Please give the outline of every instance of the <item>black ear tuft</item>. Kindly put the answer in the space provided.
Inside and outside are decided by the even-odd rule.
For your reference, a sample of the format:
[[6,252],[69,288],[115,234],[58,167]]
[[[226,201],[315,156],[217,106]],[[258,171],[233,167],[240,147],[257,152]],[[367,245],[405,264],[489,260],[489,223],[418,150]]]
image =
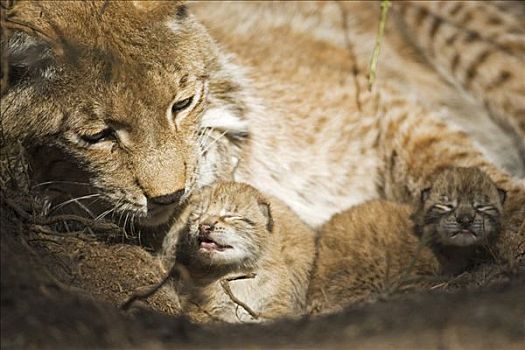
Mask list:
[[270,232],[272,232],[273,228],[273,218],[272,218],[270,205],[269,203],[260,201],[258,204],[261,211],[263,215],[267,220],[267,230]]
[[497,188],[498,192],[501,203],[502,205],[505,201],[507,196],[507,191],[500,188]]
[[179,20],[183,20],[187,18],[188,16],[188,9],[186,5],[184,4],[182,4],[178,6],[176,12],[176,18]]
[[431,189],[430,187],[422,190],[420,196],[421,203],[423,203],[428,199],[430,194]]
[[36,76],[41,75],[48,67],[52,66],[54,60],[51,48],[45,41],[22,32],[14,32],[7,42],[2,43],[2,49],[5,53],[5,58],[8,64],[7,71],[2,70],[2,76],[7,74],[8,82],[8,86],[13,87],[17,85],[24,80]]

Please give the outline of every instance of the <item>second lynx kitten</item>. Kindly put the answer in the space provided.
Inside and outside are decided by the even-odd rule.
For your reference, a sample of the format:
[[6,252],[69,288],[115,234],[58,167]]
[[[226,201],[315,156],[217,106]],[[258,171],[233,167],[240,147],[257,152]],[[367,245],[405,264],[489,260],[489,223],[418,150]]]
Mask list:
[[394,289],[421,286],[413,283],[423,276],[435,275],[439,273],[456,274],[476,263],[491,257],[489,251],[500,230],[502,206],[505,195],[486,174],[476,168],[449,168],[433,179],[432,187],[422,191],[421,202],[415,212],[410,206],[379,200],[366,203],[334,216],[322,229],[319,241],[319,250],[308,297],[309,311],[313,313],[336,311],[350,304],[369,301]]

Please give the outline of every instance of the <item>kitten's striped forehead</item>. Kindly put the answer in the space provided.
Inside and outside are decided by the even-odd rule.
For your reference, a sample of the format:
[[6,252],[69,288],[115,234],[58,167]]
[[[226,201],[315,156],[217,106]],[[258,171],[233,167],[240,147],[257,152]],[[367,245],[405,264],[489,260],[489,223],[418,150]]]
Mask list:
[[493,200],[497,201],[499,199],[496,185],[486,173],[476,168],[461,168],[457,167],[444,170],[434,180],[432,185],[435,196],[443,197],[444,196],[451,200],[463,199],[476,200],[474,199]]
[[219,183],[203,189],[203,197],[201,200],[206,208],[203,208],[208,212],[221,215],[226,215],[234,213],[239,214],[250,214],[253,210],[257,210],[258,192],[249,186],[247,185],[236,183]]

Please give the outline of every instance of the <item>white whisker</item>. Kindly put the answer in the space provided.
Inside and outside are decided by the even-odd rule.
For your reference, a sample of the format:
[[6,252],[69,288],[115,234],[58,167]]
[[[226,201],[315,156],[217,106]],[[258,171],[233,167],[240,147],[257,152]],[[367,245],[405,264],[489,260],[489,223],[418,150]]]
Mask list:
[[48,182],[43,182],[33,185],[32,188],[36,188],[38,187],[50,185],[55,184],[69,184],[87,186],[92,186],[91,184],[87,183],[78,182],[72,181],[46,181]]
[[70,203],[75,202],[78,204],[79,204],[79,200],[92,198],[101,196],[101,194],[89,194],[91,195],[87,195],[70,199],[63,202],[57,205],[50,209],[50,212],[52,212],[63,207],[64,206]]
[[225,131],[222,133],[214,139],[213,140],[213,141],[208,144],[205,149],[201,151],[201,155],[205,153],[220,139],[228,132],[226,131]]
[[127,232],[127,222],[130,214],[128,211],[128,214],[127,212],[124,220],[123,231],[126,238],[129,238]]
[[96,221],[103,219],[106,216],[112,212],[117,208],[115,207],[114,207],[110,209],[105,211],[95,218],[95,222]]

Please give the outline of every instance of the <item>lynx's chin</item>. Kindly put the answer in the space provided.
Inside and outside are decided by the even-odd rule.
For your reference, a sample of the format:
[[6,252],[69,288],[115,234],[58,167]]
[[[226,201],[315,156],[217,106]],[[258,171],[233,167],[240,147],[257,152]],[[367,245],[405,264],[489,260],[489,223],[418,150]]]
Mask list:
[[150,227],[156,227],[165,224],[169,223],[170,219],[174,216],[177,206],[178,205],[173,205],[169,206],[157,207],[150,209],[148,208],[147,214],[137,219],[137,221],[141,226]]
[[456,246],[470,246],[480,242],[480,237],[473,231],[464,229],[457,232],[451,235],[448,240],[450,243]]

